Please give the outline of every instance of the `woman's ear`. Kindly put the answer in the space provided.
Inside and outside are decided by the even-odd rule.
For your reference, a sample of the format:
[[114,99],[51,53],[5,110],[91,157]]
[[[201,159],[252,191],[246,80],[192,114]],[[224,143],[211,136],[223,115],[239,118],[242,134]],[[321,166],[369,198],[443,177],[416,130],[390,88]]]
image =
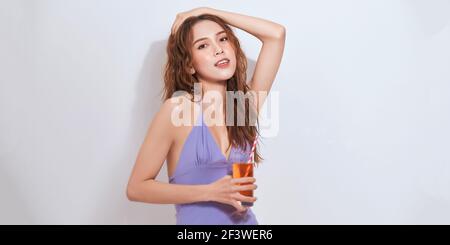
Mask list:
[[195,69],[191,67],[190,70],[190,74],[193,75],[195,74]]

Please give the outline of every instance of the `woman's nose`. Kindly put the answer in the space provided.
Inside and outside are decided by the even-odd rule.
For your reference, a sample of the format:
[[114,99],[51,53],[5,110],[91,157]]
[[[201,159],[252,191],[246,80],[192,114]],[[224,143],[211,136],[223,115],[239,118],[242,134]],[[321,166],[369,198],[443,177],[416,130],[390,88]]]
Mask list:
[[219,54],[223,53],[223,50],[221,49],[217,51],[216,51],[215,55],[219,55]]
[[216,50],[215,55],[218,55],[224,52],[222,48],[219,47],[221,46],[216,46]]

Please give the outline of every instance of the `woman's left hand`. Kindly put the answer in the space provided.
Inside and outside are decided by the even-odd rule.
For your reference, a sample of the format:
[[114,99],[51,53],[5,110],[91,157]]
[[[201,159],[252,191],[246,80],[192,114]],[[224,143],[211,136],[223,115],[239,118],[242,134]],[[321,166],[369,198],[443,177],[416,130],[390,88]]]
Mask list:
[[195,8],[191,10],[185,12],[181,12],[176,15],[176,18],[173,24],[171,29],[171,33],[172,35],[175,34],[179,27],[184,21],[186,19],[192,16],[196,16],[206,13],[207,8],[205,7],[198,7],[200,8]]

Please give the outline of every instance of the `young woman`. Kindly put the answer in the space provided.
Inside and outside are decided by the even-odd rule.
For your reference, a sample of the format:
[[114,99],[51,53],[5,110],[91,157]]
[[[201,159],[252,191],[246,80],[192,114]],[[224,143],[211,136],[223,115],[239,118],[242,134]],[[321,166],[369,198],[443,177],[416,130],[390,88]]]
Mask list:
[[[221,100],[219,105],[225,105],[227,91],[249,93],[266,92],[270,90],[281,62],[285,41],[285,28],[281,25],[264,19],[203,7],[178,14],[173,24],[167,47],[168,60],[165,71],[165,101],[151,123],[136,160],[127,188],[128,200],[150,203],[175,204],[177,224],[258,224],[252,210],[241,203],[255,203],[256,197],[241,196],[240,191],[256,189],[255,178],[251,177],[233,179],[230,175],[232,162],[246,162],[251,152],[251,147],[257,135],[257,126],[249,124],[247,117],[243,126],[224,122],[227,114],[235,112],[223,106],[216,107],[215,116],[220,119],[219,123],[209,126],[205,117],[205,101],[195,99],[194,90],[200,83],[202,94],[212,93],[216,95],[214,100]],[[246,81],[246,58],[230,25],[252,34],[263,43],[256,64],[254,73],[250,81]],[[264,97],[256,97],[249,103],[233,103],[235,111],[258,112],[264,101]],[[190,121],[187,126],[174,123],[174,112],[187,105],[191,110],[183,115]],[[167,160],[169,183],[163,183],[155,180],[165,160]],[[255,150],[254,161],[261,162],[260,154]],[[175,96],[177,91],[185,92],[185,95]]]

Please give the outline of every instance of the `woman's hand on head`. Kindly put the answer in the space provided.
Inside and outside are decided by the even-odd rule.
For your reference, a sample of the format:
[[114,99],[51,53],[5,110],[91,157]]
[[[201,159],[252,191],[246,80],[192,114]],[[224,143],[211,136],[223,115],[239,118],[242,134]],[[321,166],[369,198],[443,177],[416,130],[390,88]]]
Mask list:
[[[220,179],[208,185],[208,200],[222,203],[230,205],[234,207],[239,212],[243,212],[247,210],[247,207],[242,206],[241,202],[252,203],[256,201],[256,197],[245,196],[239,193],[241,191],[245,191],[254,190],[258,187],[253,183],[257,180],[253,177],[233,178],[228,174]],[[243,184],[245,185],[238,185]]]
[[188,18],[192,16],[197,16],[206,13],[206,12],[208,8],[206,7],[198,7],[200,8],[195,8],[191,10],[183,12],[181,12],[177,14],[171,29],[171,34],[174,35],[178,29],[181,24]]

